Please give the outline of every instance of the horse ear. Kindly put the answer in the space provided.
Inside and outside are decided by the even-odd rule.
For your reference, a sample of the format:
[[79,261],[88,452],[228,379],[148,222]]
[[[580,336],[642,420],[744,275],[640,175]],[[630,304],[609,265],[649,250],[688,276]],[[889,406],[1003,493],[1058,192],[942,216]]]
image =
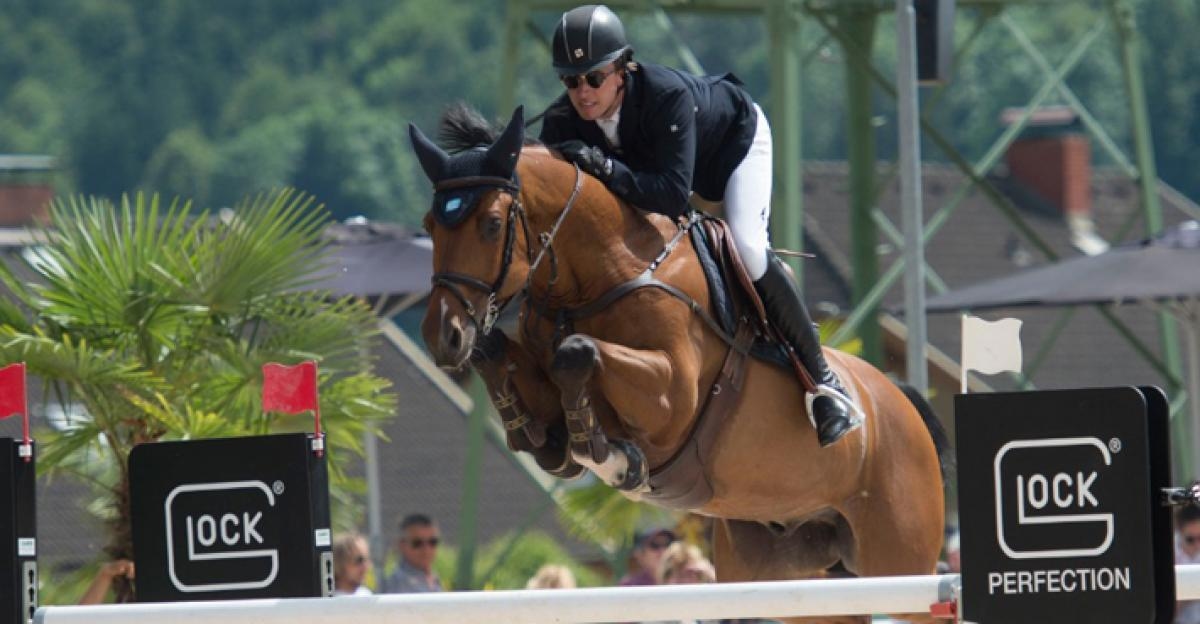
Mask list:
[[414,124],[410,123],[409,128],[410,137],[414,151],[423,169],[430,181],[436,183],[442,179],[446,171],[449,159],[449,155],[425,136]]
[[518,106],[515,110],[510,121],[501,135],[487,151],[485,162],[490,173],[507,178],[511,177],[517,163],[524,140],[525,130],[523,115],[523,106]]

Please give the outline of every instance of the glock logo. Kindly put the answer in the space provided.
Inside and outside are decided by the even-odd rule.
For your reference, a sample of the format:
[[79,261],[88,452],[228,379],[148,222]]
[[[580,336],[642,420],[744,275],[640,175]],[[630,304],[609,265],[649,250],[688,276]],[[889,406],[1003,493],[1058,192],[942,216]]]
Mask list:
[[180,592],[200,592],[259,589],[272,584],[279,572],[279,549],[269,546],[278,539],[270,511],[275,505],[275,495],[270,486],[259,480],[238,481],[181,485],[171,490],[164,503],[166,530],[168,570],[171,581]]
[[997,539],[1002,550],[1012,559],[1030,559],[1099,556],[1107,551],[1114,538],[1114,514],[1105,510],[1101,493],[1104,472],[1112,463],[1112,456],[1107,445],[1095,436],[1011,441],[1003,445],[993,458]]

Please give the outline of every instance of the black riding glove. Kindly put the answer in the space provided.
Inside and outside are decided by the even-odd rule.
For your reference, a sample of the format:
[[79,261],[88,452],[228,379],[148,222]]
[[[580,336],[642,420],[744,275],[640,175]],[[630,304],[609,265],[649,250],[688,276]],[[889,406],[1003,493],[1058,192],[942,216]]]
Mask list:
[[561,153],[565,159],[577,165],[584,171],[605,182],[611,177],[613,170],[613,164],[611,159],[607,157],[601,148],[594,146],[590,146],[579,140],[569,140],[552,146]]

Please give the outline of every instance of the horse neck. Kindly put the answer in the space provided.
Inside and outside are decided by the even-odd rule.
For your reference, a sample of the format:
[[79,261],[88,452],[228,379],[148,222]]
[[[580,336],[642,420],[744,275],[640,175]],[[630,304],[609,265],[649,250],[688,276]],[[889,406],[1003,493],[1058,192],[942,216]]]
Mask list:
[[[633,278],[646,268],[638,248],[662,238],[653,224],[635,210],[622,202],[597,181],[584,177],[579,193],[562,222],[552,244],[558,275],[553,287],[549,285],[551,270],[549,256],[543,259],[532,282],[535,295],[549,295],[554,304],[573,307],[595,300],[616,285]],[[522,158],[521,163],[529,162],[529,170],[520,172],[532,235],[551,231],[569,202],[575,182],[574,169],[561,161],[548,158],[544,164],[538,160]],[[535,256],[542,246],[535,240],[533,247]]]

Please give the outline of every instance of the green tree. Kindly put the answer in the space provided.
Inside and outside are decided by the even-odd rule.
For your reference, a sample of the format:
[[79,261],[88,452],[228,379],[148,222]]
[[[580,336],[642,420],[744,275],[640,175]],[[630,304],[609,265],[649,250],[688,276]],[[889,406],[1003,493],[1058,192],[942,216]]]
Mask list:
[[95,484],[103,494],[101,508],[110,525],[109,557],[129,557],[132,553],[129,508],[128,454],[134,445],[160,440],[253,435],[306,429],[307,421],[260,411],[262,363],[319,360],[321,413],[327,426],[327,446],[333,493],[345,495],[350,481],[342,466],[360,447],[364,432],[375,432],[396,406],[387,381],[372,374],[367,353],[376,325],[370,309],[351,298],[332,300],[324,293],[303,290],[323,255],[318,241],[323,216],[306,197],[288,190],[253,197],[212,220],[205,211],[192,218],[184,201],[164,207],[157,196],[124,197],[118,207],[98,198],[58,201],[52,209],[55,229],[44,232],[46,244],[36,249],[29,265],[40,281],[23,284],[9,267],[0,267],[0,277],[20,303],[0,302],[0,361],[25,361],[31,371],[49,383],[55,399],[70,413],[66,427],[45,437],[38,467],[73,474]]
[[164,189],[172,194],[192,197],[196,202],[207,204],[211,202],[211,182],[217,159],[216,151],[204,135],[195,128],[186,128],[171,132],[155,151],[147,164],[143,187]]

